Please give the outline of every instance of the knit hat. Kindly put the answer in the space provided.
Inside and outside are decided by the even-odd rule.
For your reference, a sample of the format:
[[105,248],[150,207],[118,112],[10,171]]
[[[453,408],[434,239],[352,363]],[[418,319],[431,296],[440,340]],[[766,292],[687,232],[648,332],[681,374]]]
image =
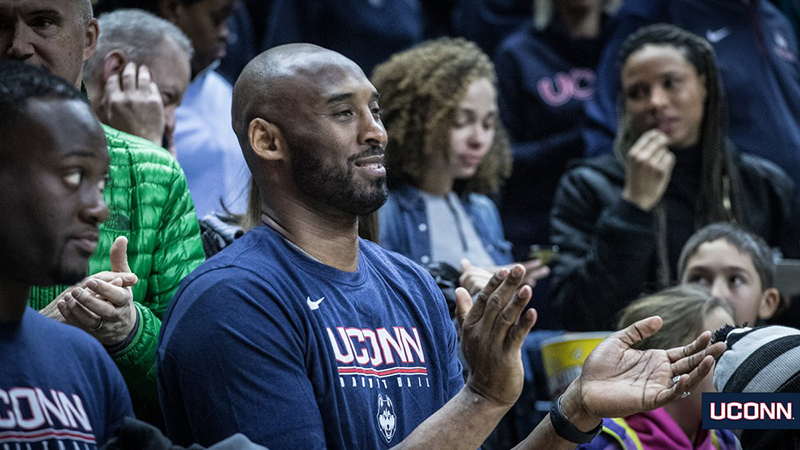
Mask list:
[[[734,393],[746,392],[761,393],[800,392],[800,330],[781,326],[765,326],[754,328],[737,328],[726,326],[715,333],[713,341],[726,342],[727,348],[717,361],[713,377],[714,385],[719,392]],[[800,450],[800,435],[797,430],[744,430],[741,436],[741,447],[750,450]]]
[[713,377],[714,385],[719,392],[758,392],[762,393],[783,392],[800,392],[800,330],[781,326],[765,326],[754,328],[734,328],[729,326],[717,331],[714,341],[726,341],[727,349],[718,360]]

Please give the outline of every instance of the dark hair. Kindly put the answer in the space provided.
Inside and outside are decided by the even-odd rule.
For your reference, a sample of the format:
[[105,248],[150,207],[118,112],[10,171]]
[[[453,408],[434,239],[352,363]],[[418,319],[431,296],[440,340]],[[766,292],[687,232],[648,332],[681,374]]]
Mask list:
[[3,134],[12,127],[23,111],[23,107],[28,100],[39,98],[48,98],[68,100],[78,100],[88,104],[88,99],[71,84],[62,78],[52,74],[44,69],[17,61],[0,61],[0,130]]
[[[427,169],[431,154],[450,147],[450,130],[453,126],[458,105],[473,81],[486,78],[495,86],[496,78],[494,67],[488,56],[475,44],[462,38],[441,38],[423,43],[408,50],[398,53],[374,69],[372,82],[381,94],[382,119],[390,139],[386,149],[387,181],[391,189],[405,182],[416,184]],[[460,195],[468,192],[489,193],[497,192],[503,182],[511,174],[511,154],[510,145],[500,122],[496,117],[494,141],[473,177],[453,187]]]
[[[626,39],[619,53],[618,66],[620,70],[631,55],[647,45],[670,46],[680,50],[686,59],[697,71],[698,76],[705,76],[706,97],[700,135],[699,146],[701,170],[700,175],[700,191],[695,205],[694,224],[696,230],[713,222],[730,221],[742,223],[745,216],[740,200],[741,184],[739,174],[732,157],[727,138],[727,109],[713,49],[707,41],[674,25],[657,24],[641,28]],[[632,128],[625,107],[625,93],[621,91],[618,100],[618,131],[614,146],[615,156],[625,166],[627,152],[641,135]],[[663,287],[668,285],[671,279],[666,240],[666,212],[662,201],[655,206],[659,281]]]
[[[94,6],[94,12],[95,16],[100,14],[114,11],[118,9],[131,8],[140,9],[160,16],[159,11],[160,0],[98,0]],[[182,5],[189,6],[203,0],[178,0]]]
[[758,274],[762,285],[762,291],[774,286],[775,273],[776,269],[772,251],[764,239],[757,235],[748,232],[730,223],[715,223],[702,228],[689,238],[681,253],[678,264],[678,279],[682,278],[687,266],[688,261],[695,255],[702,244],[723,239],[739,251],[749,256]]

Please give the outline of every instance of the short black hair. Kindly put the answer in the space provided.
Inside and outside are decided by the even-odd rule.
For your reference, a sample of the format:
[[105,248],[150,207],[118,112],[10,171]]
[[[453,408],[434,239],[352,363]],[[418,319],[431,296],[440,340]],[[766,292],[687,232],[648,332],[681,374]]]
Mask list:
[[[88,99],[70,83],[64,79],[53,74],[44,69],[17,61],[1,61],[0,66],[0,135],[4,135],[12,127],[23,111],[23,107],[28,100],[40,98],[48,98],[68,100],[78,100],[88,104]],[[57,121],[60,118],[52,118]]]

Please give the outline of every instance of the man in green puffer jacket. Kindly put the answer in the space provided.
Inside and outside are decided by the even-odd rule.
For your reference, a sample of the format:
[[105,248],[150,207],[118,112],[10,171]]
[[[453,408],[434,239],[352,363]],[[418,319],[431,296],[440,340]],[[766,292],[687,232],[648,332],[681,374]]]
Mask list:
[[[130,269],[136,276],[112,275],[106,280],[130,284],[136,277],[139,281],[130,288],[126,303],[100,302],[113,312],[105,317],[96,310],[87,310],[81,297],[93,294],[86,280],[78,285],[85,288],[78,297],[63,296],[56,300],[69,286],[38,287],[31,290],[29,304],[49,316],[83,328],[106,345],[128,384],[137,416],[143,419],[157,422],[160,416],[155,371],[155,351],[163,313],[182,279],[203,261],[204,255],[194,208],[181,167],[166,150],[148,141],[104,126],[110,158],[109,182],[103,196],[110,209],[109,219],[100,226],[100,237],[97,249],[89,264],[89,274],[111,270],[110,256],[112,244],[118,236],[125,236],[129,242],[127,252]],[[44,67],[81,88],[82,66],[94,51],[99,31],[97,21],[92,19],[91,0],[47,1],[47,17],[57,14],[60,19],[48,24],[47,34],[40,32],[37,17],[41,16],[42,3],[29,0],[0,0],[0,13],[13,19],[9,21],[15,29],[8,40],[0,36],[0,59],[14,59]],[[60,310],[57,304],[60,299],[67,299]],[[77,308],[82,314],[69,314]],[[115,270],[122,271],[118,262]]]

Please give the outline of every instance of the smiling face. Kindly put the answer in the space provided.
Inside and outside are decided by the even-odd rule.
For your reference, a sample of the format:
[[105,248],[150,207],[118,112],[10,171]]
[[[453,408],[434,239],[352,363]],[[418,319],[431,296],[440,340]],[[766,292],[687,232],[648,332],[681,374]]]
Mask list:
[[699,141],[704,113],[706,96],[705,77],[699,76],[696,69],[686,58],[681,50],[669,45],[646,45],[630,55],[623,66],[621,75],[625,109],[630,118],[633,131],[639,135],[651,129],[658,129],[667,135],[669,147],[678,149],[694,146]]
[[298,190],[305,194],[306,200],[352,215],[365,215],[379,208],[387,200],[386,171],[383,164],[387,135],[380,118],[377,92],[358,66],[340,56],[332,62],[308,63],[306,68],[298,69],[293,81],[287,84],[287,93],[293,100],[292,117],[281,126],[281,132],[289,147],[291,175]]
[[491,82],[485,77],[472,82],[468,87],[463,99],[459,103],[455,111],[454,124],[450,132],[450,141],[449,166],[455,179],[467,179],[474,175],[479,165],[493,144],[496,131],[496,121],[497,111],[495,90]]
[[762,286],[761,280],[750,256],[740,251],[724,239],[719,239],[714,241],[704,243],[699,246],[695,254],[688,260],[681,282],[698,284],[708,287],[714,296],[729,301],[735,310],[737,323],[754,325],[759,317],[759,311],[765,291]]
[[5,213],[0,216],[0,267],[3,274],[13,274],[19,280],[29,284],[71,284],[86,276],[89,259],[96,249],[98,238],[98,226],[109,213],[102,196],[108,169],[109,159],[103,131],[87,105],[77,100],[60,100],[34,99],[26,102],[14,127],[15,132],[6,133],[0,151],[4,163],[0,169],[0,209]]
[[16,60],[39,67],[43,67],[79,87],[83,64],[93,53],[97,35],[97,21],[93,19],[88,23],[82,23],[78,3],[74,0],[0,0],[0,60]]

